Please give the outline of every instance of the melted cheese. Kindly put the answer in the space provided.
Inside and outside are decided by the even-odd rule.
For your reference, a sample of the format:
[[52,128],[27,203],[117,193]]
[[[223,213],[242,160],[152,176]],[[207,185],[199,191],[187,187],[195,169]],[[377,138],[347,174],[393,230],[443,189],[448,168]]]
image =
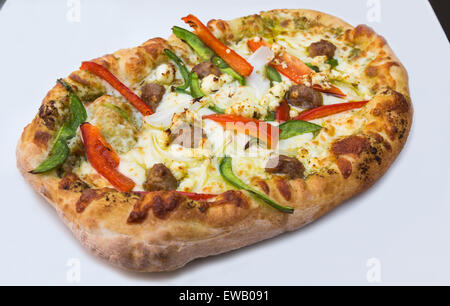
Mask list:
[[[130,151],[120,154],[121,162],[118,170],[136,183],[136,190],[143,190],[142,186],[146,179],[146,170],[158,163],[164,163],[180,182],[178,190],[195,192],[218,193],[233,188],[221,178],[218,168],[218,159],[225,155],[232,157],[234,173],[249,185],[253,176],[267,179],[271,177],[264,169],[268,159],[279,154],[284,154],[297,157],[305,166],[307,175],[315,172],[331,163],[329,150],[333,140],[338,137],[353,134],[366,124],[365,119],[357,115],[359,111],[352,111],[312,121],[324,127],[316,138],[310,133],[279,141],[278,147],[273,150],[254,145],[244,149],[250,138],[245,135],[225,130],[218,124],[210,120],[200,120],[201,116],[212,113],[207,107],[214,104],[229,114],[263,118],[270,112],[275,110],[293,83],[283,75],[281,83],[276,83],[270,88],[256,88],[241,85],[225,74],[218,78],[211,75],[202,80],[201,87],[206,95],[194,106],[194,101],[189,95],[176,93],[167,90],[156,111],[157,115],[169,114],[173,126],[186,122],[200,124],[208,140],[200,147],[192,149],[169,143],[168,134],[164,131],[168,126],[149,124],[144,121],[138,135],[136,144]],[[283,49],[307,63],[318,66],[324,72],[315,76],[335,83],[347,96],[346,101],[364,100],[370,98],[370,90],[357,80],[367,63],[377,55],[370,53],[367,57],[349,61],[351,49],[340,42],[330,39],[337,47],[335,58],[339,61],[338,67],[330,71],[330,65],[326,63],[324,57],[309,58],[306,48],[313,42],[318,41],[323,37],[302,32],[295,36],[278,36],[273,49]],[[174,72],[170,64],[161,64],[149,74],[145,80],[167,85],[175,79],[178,83],[182,82],[180,72]],[[86,160],[75,171],[81,178],[98,187],[110,186],[106,180],[96,173]],[[245,58],[250,58],[251,52],[247,46],[247,38],[229,46]],[[324,105],[346,102],[339,98],[324,94]],[[303,109],[291,106],[291,117],[298,115]],[[117,97],[117,93],[108,86],[105,86],[110,94]]]

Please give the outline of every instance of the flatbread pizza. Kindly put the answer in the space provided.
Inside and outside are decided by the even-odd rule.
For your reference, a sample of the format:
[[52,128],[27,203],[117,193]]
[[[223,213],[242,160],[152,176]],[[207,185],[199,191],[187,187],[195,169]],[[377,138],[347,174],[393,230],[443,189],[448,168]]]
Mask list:
[[197,258],[226,252],[299,228],[319,218],[344,201],[367,189],[383,175],[404,147],[411,126],[413,110],[409,93],[407,73],[384,39],[364,24],[354,27],[335,17],[312,10],[274,10],[228,21],[212,20],[205,24],[192,14],[184,17],[186,28],[173,27],[169,39],[152,38],[136,48],[125,49],[82,63],[80,69],[57,81],[44,99],[35,118],[25,129],[17,147],[17,166],[33,188],[48,200],[77,238],[93,253],[124,269],[147,272],[174,270]]

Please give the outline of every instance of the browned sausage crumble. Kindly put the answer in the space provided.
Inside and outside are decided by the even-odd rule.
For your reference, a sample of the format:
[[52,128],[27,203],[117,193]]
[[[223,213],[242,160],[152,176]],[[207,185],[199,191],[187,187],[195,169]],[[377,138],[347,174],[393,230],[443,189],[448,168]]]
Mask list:
[[304,85],[293,85],[289,90],[286,97],[287,102],[292,105],[295,106],[307,109],[318,107],[323,105],[323,97],[321,93],[312,88],[310,88]]
[[161,101],[163,96],[165,92],[165,88],[162,86],[158,84],[154,83],[146,83],[141,89],[142,92],[141,97],[151,108],[154,112]]
[[147,191],[157,191],[170,190],[174,190],[178,187],[178,182],[169,169],[162,163],[156,164],[146,172],[146,180],[143,185],[143,188]]
[[192,70],[192,71],[196,73],[200,79],[202,79],[212,74],[218,76],[222,75],[221,74],[221,72],[215,65],[208,61],[204,62],[203,62],[195,66]]
[[313,43],[309,46],[308,51],[310,57],[322,56],[326,56],[330,59],[334,57],[336,49],[336,46],[332,43],[326,40],[323,40],[323,39],[318,42]]

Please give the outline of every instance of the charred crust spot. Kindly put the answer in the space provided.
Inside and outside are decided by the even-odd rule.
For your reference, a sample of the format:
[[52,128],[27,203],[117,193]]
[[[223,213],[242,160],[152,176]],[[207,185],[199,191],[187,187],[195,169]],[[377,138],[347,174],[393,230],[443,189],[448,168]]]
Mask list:
[[207,202],[200,202],[198,206],[198,208],[201,213],[205,213],[208,209],[209,207],[209,203]]
[[288,202],[291,198],[291,191],[290,186],[288,182],[282,179],[276,179],[275,182],[275,184],[278,190],[285,200],[286,199]]
[[369,38],[376,33],[368,26],[366,25],[358,25],[353,31],[353,35],[355,39],[364,38]]
[[59,183],[58,187],[62,190],[77,192],[82,192],[90,187],[89,186],[89,185],[81,180],[78,176],[72,173],[68,173],[70,174],[65,175]]
[[51,130],[55,128],[56,117],[57,118],[59,114],[57,109],[55,106],[55,101],[53,100],[48,101],[50,102],[45,103],[40,106],[38,115],[42,120],[45,126]]
[[344,158],[340,157],[339,157],[337,161],[337,164],[340,171],[345,180],[346,179],[352,174],[352,166],[351,162]]
[[291,22],[291,20],[287,19],[285,20],[283,20],[280,24],[281,26],[285,28],[289,26]]
[[166,219],[169,215],[169,214],[186,201],[185,197],[175,192],[161,191],[163,192],[154,192],[144,197],[134,205],[133,209],[128,218],[127,223],[131,224],[134,223],[141,223],[147,218],[149,210],[152,209],[154,216],[160,219]]
[[405,97],[401,93],[394,91],[392,93],[391,99],[390,99],[383,103],[381,107],[383,111],[392,112],[390,111],[395,111],[399,113],[404,113],[408,111],[409,109],[409,105]]
[[367,138],[359,136],[350,136],[343,139],[333,143],[332,147],[332,151],[335,156],[338,156],[348,154],[353,154],[360,155],[364,150],[368,149],[369,145],[369,142]]
[[52,136],[48,133],[43,131],[37,130],[34,136],[33,142],[37,145],[41,147],[45,147],[47,144],[51,137]]
[[162,197],[158,195],[153,198],[152,209],[155,216],[161,219],[165,219],[169,214],[171,212],[177,208],[181,203],[185,201],[185,198],[177,193],[169,193],[166,197]]
[[279,155],[279,156],[269,159],[266,165],[265,171],[272,174],[281,174],[285,175],[289,179],[296,179],[303,178],[305,169],[303,164],[296,158],[283,155]]
[[83,78],[76,72],[72,72],[69,76],[70,79],[84,86],[88,86],[87,87],[91,85],[89,81]]
[[110,71],[112,70],[112,63],[117,60],[113,54],[107,54],[102,57],[94,59],[93,62],[94,62],[102,66],[106,69]]
[[385,149],[389,151],[393,150],[392,149],[391,145],[379,134],[377,133],[372,133],[374,132],[368,134],[370,135],[370,136],[376,144],[382,144]]
[[79,199],[76,204],[76,210],[78,213],[82,213],[92,202],[92,201],[96,200],[100,198],[106,193],[104,190],[96,189],[87,189],[82,192],[82,193]]
[[329,175],[334,175],[338,173],[333,169],[328,169],[327,172]]
[[365,74],[369,77],[375,77],[378,73],[378,68],[375,66],[368,66],[365,71]]
[[402,94],[391,90],[384,92],[386,96],[382,101],[378,103],[371,113],[375,116],[384,116],[386,122],[385,129],[386,133],[392,141],[397,136],[399,140],[404,138],[408,128],[408,122],[402,114],[408,112],[410,108],[410,106],[406,98]]
[[216,205],[228,204],[232,204],[237,207],[244,208],[248,208],[249,204],[248,200],[244,194],[240,191],[234,190],[229,190],[219,195],[217,200],[211,203],[211,204]]
[[163,51],[167,46],[167,41],[162,38],[154,38],[145,42],[142,46],[143,49],[154,59],[156,59],[159,55],[163,53]]
[[207,23],[207,27],[211,30],[214,31],[215,29],[216,28],[223,33],[225,33],[227,30],[228,25],[224,20],[220,20],[212,19]]
[[267,183],[263,180],[259,180],[256,182],[257,184],[264,193],[268,195],[270,193],[270,189]]

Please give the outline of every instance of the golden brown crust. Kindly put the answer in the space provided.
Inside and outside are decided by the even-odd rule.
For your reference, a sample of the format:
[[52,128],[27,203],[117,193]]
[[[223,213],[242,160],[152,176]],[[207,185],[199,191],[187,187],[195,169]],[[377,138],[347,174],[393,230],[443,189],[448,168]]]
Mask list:
[[[60,179],[56,172],[43,175],[33,175],[28,172],[41,162],[46,156],[53,136],[67,114],[67,92],[58,84],[46,95],[39,112],[31,124],[26,127],[17,148],[17,164],[25,179],[53,205],[59,215],[86,247],[99,256],[122,268],[139,271],[161,271],[177,269],[193,259],[225,252],[269,238],[284,232],[300,228],[323,215],[347,199],[365,190],[384,174],[404,146],[412,123],[412,107],[409,95],[408,78],[405,70],[383,38],[366,26],[353,27],[333,16],[311,10],[275,10],[231,21],[213,20],[208,25],[219,38],[225,41],[236,40],[255,34],[270,35],[270,22],[276,21],[287,31],[321,31],[325,28],[337,34],[340,39],[364,52],[374,51],[378,55],[369,65],[362,76],[370,83],[375,96],[364,109],[368,124],[357,134],[338,139],[331,148],[335,161],[331,166],[306,178],[289,181],[279,178],[268,181],[260,181],[255,185],[282,205],[295,207],[294,215],[286,215],[260,203],[241,191],[229,191],[210,202],[195,202],[170,192],[160,192],[143,195],[131,193],[121,193],[111,189],[92,190],[72,173]],[[140,82],[162,58],[163,49],[169,46],[182,55],[188,51],[173,35],[168,41],[160,38],[152,39],[137,48],[127,49],[96,59],[127,84]],[[67,79],[85,99],[98,97],[106,91],[102,82],[88,73],[76,70]]]

